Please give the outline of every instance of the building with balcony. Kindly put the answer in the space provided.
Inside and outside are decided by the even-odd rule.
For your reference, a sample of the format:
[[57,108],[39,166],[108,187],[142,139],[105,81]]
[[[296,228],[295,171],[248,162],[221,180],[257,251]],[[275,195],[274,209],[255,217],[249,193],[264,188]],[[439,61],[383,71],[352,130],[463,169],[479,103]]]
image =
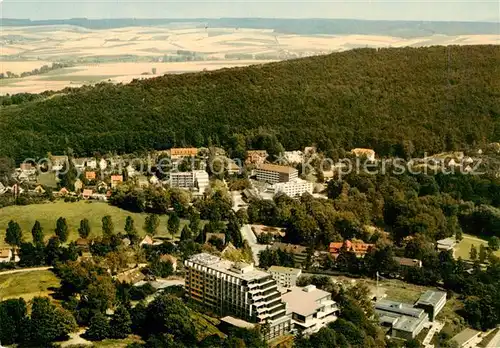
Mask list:
[[292,167],[278,165],[272,164],[261,164],[255,169],[255,173],[257,180],[269,183],[270,184],[285,183],[298,178],[298,170]]
[[314,186],[313,183],[299,178],[295,178],[287,182],[283,182],[277,183],[271,186],[271,190],[276,194],[285,194],[292,198],[301,197],[305,192],[312,194]]
[[186,275],[185,284],[187,297],[206,306],[211,310],[218,313],[222,316],[231,315],[249,322],[259,324],[269,324],[270,330],[265,339],[271,339],[291,331],[291,317],[287,313],[286,303],[282,301],[281,294],[278,290],[277,284],[270,274],[256,269],[251,265],[239,262],[232,262],[204,252],[193,256],[185,262]]
[[170,180],[169,182],[171,187],[175,187],[193,191],[194,193],[203,194],[209,185],[209,176],[207,172],[203,170],[193,170],[195,171],[183,172],[170,172]]
[[318,331],[329,323],[336,320],[339,309],[335,301],[332,300],[331,293],[318,289],[313,285],[309,285],[305,287],[295,287],[288,290],[282,297],[283,301],[287,303],[288,310],[292,317],[293,331],[307,335]]
[[286,288],[295,287],[297,279],[302,273],[301,269],[287,267],[277,266],[272,266],[267,270],[277,282],[280,287]]

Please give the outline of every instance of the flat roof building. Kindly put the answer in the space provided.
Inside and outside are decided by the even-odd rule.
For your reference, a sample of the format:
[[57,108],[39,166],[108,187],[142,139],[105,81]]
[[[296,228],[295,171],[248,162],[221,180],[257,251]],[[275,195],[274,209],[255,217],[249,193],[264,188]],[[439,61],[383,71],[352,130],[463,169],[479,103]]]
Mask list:
[[198,149],[196,148],[171,148],[170,151],[170,155],[172,159],[195,156],[198,154]]
[[447,296],[446,292],[428,290],[422,294],[415,304],[415,307],[425,310],[428,314],[431,321],[434,321],[436,316],[442,309],[446,303],[446,296]]
[[379,301],[375,304],[375,311],[379,318],[380,325],[392,327],[392,336],[395,337],[408,340],[416,337],[424,327],[428,320],[428,315],[423,309],[415,308],[409,304],[384,299]]
[[203,170],[193,170],[195,171],[183,172],[171,172],[169,182],[171,187],[175,187],[189,190],[199,194],[203,194],[209,185],[209,176],[207,172]]
[[259,164],[255,170],[257,180],[266,182],[271,184],[282,183],[288,182],[294,179],[298,178],[298,170],[292,167],[272,164]]
[[295,287],[297,279],[301,275],[302,271],[300,269],[278,266],[272,266],[267,270],[277,282],[279,286],[286,288]]
[[293,331],[305,334],[310,334],[318,331],[327,324],[336,320],[339,309],[335,301],[332,300],[331,293],[318,289],[313,285],[309,285],[305,287],[294,287],[290,289],[282,295],[282,299],[288,304],[288,311],[292,316]]
[[255,269],[252,265],[239,262],[232,262],[207,253],[200,253],[185,261],[186,275],[185,282],[186,294],[190,299],[199,302],[221,315],[233,315],[248,322],[262,324],[266,323],[270,324],[270,332],[265,336],[268,340],[291,331],[291,317],[287,315],[286,304],[282,299],[275,280],[266,272]]
[[312,194],[314,186],[313,183],[299,178],[295,178],[287,182],[280,182],[272,185],[271,190],[276,194],[285,194],[292,198],[301,197],[305,192]]

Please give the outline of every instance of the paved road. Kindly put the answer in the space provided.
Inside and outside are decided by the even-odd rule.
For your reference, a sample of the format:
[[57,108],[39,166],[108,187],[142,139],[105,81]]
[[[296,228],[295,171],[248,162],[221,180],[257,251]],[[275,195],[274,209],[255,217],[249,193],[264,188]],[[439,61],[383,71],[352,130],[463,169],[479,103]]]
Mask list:
[[12,274],[29,272],[34,271],[44,271],[49,270],[53,267],[38,267],[36,268],[27,268],[19,269],[4,271],[0,272],[0,275],[5,275]]
[[267,245],[262,245],[257,243],[257,239],[252,230],[251,229],[251,225],[247,224],[242,226],[241,231],[242,236],[243,240],[246,240],[250,246],[252,250],[254,262],[254,263],[257,267],[259,263],[259,260],[258,255],[261,250],[265,250],[267,247]]
[[487,348],[496,348],[500,347],[500,329],[496,334],[495,336],[489,343],[486,347]]
[[436,322],[433,322],[429,330],[429,331],[423,341],[423,344],[425,348],[432,348],[435,346],[430,343],[434,335],[438,334],[442,329],[444,327],[444,323],[439,322],[435,321]]

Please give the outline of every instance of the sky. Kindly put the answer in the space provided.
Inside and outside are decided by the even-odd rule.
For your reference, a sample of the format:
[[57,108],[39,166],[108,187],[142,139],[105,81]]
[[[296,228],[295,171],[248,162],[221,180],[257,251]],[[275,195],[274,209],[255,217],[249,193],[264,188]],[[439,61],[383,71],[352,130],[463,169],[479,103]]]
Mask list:
[[4,18],[57,19],[65,19],[77,17],[96,18],[194,18],[249,17],[284,18],[341,18],[383,20],[465,21],[483,21],[500,22],[500,0],[489,1],[479,0],[475,1],[461,0],[452,1],[412,0],[397,1],[369,0],[330,0],[316,1],[299,0],[295,1],[275,0],[271,1],[267,0],[192,0],[77,0],[0,0],[0,15]]

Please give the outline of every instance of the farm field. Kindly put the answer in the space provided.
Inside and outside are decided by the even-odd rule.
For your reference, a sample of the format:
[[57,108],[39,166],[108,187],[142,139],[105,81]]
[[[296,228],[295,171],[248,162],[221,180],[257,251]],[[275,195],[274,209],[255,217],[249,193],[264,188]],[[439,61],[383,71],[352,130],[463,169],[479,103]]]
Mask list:
[[[91,228],[91,237],[93,237],[101,235],[101,220],[104,215],[111,215],[114,225],[115,233],[122,231],[125,225],[126,216],[132,216],[134,220],[136,228],[141,236],[145,234],[143,230],[144,221],[147,214],[132,213],[102,202],[93,202],[83,201],[71,203],[59,201],[56,202],[24,206],[12,206],[0,209],[0,246],[5,246],[4,238],[6,229],[9,221],[13,220],[20,224],[23,234],[24,240],[31,241],[31,230],[35,221],[38,220],[41,224],[47,239],[54,234],[56,220],[60,217],[65,217],[67,221],[70,233],[69,242],[78,239],[78,229],[80,221],[85,217],[89,220]],[[162,237],[171,237],[167,230],[167,216],[161,216],[157,236]],[[188,222],[186,221],[181,221],[181,229]]]
[[[488,241],[475,236],[464,234],[462,240],[458,244],[455,249],[455,253],[454,254],[455,258],[460,257],[465,260],[470,260],[470,254],[471,246],[473,245],[479,250],[480,245],[488,246]],[[500,250],[493,253],[498,257],[500,257]]]
[[50,271],[31,271],[29,272],[11,274],[0,274],[0,300],[3,300],[11,298],[17,298],[21,297],[28,301],[37,296],[46,296],[51,293],[50,288],[55,287],[59,287],[60,283],[58,278]]
[[72,26],[40,26],[35,30],[30,27],[2,27],[3,38],[0,42],[0,73],[10,72],[20,74],[57,62],[71,63],[74,67],[54,70],[44,74],[14,79],[0,84],[0,94],[12,94],[24,92],[38,93],[47,90],[58,90],[68,86],[76,87],[108,80],[113,83],[127,83],[136,78],[148,78],[156,75],[171,74],[228,68],[348,50],[353,48],[370,47],[378,48],[389,47],[445,45],[496,44],[500,43],[500,35],[466,35],[456,36],[436,35],[414,38],[405,38],[376,35],[302,35],[278,33],[271,29],[225,28],[203,28],[191,23],[180,27],[172,26],[150,27],[131,27],[100,30],[95,30]]

